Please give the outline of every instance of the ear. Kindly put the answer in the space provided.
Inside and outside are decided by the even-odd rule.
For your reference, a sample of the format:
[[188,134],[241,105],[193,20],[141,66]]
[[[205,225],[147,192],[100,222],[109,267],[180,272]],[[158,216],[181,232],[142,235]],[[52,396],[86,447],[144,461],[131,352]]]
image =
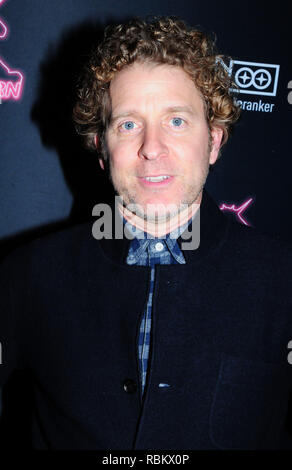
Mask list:
[[222,129],[218,127],[213,127],[211,130],[211,135],[212,145],[210,154],[209,158],[209,162],[210,164],[214,164],[217,160],[223,136],[223,129]]
[[98,162],[99,160],[99,164],[102,170],[106,169],[104,167],[104,163],[102,159],[103,158],[99,158]]
[[[94,138],[94,142],[96,149],[98,149],[99,143],[99,139],[97,135],[95,135]],[[104,170],[104,163],[102,159],[103,158],[99,158],[99,164],[102,170]]]

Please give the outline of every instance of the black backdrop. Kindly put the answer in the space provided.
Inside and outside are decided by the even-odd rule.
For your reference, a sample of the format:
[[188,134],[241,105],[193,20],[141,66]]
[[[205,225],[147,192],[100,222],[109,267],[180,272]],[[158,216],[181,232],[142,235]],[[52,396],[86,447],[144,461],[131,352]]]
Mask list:
[[[218,48],[234,58],[233,72],[242,86],[239,98],[244,104],[242,117],[220,160],[209,177],[207,188],[219,204],[240,206],[249,199],[253,198],[243,215],[247,222],[265,232],[277,235],[291,240],[292,230],[290,211],[292,187],[290,183],[292,165],[290,151],[292,93],[288,87],[292,77],[290,34],[291,13],[280,3],[216,1],[188,1],[150,0],[146,1],[50,0],[0,0],[0,77],[2,102],[0,106],[1,123],[0,188],[0,239],[6,241],[22,233],[73,217],[75,221],[91,216],[91,207],[105,197],[101,196],[107,188],[94,156],[84,153],[76,136],[70,119],[74,82],[91,44],[97,41],[105,24],[112,21],[119,21],[133,15],[163,14],[180,16],[190,24],[216,34]],[[15,96],[19,90],[20,75],[7,73],[3,63],[12,71],[20,71],[23,76],[21,97],[17,100],[8,88],[8,82],[13,81]],[[8,28],[6,35],[2,24]]]
[[[58,225],[90,218],[93,205],[108,198],[109,191],[99,170],[95,156],[84,152],[74,132],[70,116],[76,78],[91,44],[97,41],[105,24],[122,20],[135,15],[177,15],[192,25],[216,34],[218,48],[235,59],[232,70],[242,91],[238,97],[244,108],[240,122],[208,180],[207,187],[217,202],[238,208],[251,198],[251,202],[242,215],[247,222],[264,232],[290,240],[292,236],[291,207],[292,186],[290,182],[292,166],[290,149],[292,98],[292,71],[290,34],[291,14],[285,2],[264,3],[260,2],[157,0],[140,1],[62,0],[0,0],[0,114],[1,118],[0,139],[0,237],[4,251],[41,231],[53,229]],[[24,386],[18,394],[19,409],[26,408],[28,397]],[[236,217],[236,212],[229,211],[229,216]]]

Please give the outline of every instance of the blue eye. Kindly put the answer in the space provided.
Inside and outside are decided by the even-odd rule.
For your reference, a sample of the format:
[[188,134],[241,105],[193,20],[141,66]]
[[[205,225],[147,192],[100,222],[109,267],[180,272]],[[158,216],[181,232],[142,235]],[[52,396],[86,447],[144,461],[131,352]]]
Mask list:
[[122,124],[122,128],[126,130],[130,130],[134,129],[135,125],[136,124],[132,121],[127,121]]
[[179,118],[180,117],[176,117],[171,119],[172,124],[176,127],[180,127],[183,123],[184,122],[183,119]]

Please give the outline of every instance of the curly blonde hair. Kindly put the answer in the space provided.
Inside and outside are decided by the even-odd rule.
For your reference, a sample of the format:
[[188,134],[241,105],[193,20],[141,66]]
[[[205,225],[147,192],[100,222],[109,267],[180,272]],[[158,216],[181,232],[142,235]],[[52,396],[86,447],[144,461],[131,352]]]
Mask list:
[[136,18],[122,24],[106,27],[102,42],[93,50],[85,70],[81,85],[77,91],[77,101],[73,111],[73,116],[77,132],[84,137],[86,147],[96,151],[95,136],[99,139],[98,150],[105,163],[108,157],[105,142],[105,133],[110,120],[111,112],[111,105],[109,91],[110,82],[116,73],[135,62],[172,65],[181,67],[190,77],[201,94],[204,102],[206,119],[210,130],[216,126],[223,130],[223,136],[221,147],[227,141],[232,126],[238,119],[240,111],[230,90],[234,85],[223,60],[224,56],[217,54],[215,47],[215,42],[202,31],[188,27],[182,20],[174,17],[157,17],[148,21]]

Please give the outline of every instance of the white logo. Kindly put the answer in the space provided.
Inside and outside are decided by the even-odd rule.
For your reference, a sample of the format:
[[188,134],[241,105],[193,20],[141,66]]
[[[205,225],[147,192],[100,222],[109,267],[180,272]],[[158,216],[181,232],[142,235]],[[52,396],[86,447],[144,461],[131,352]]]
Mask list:
[[235,60],[231,60],[229,66],[229,75],[233,73],[235,82],[239,89],[240,90],[232,89],[231,91],[248,94],[264,95],[269,96],[276,96],[278,81],[280,65],[252,62],[248,62]]
[[[288,363],[292,365],[292,351],[290,351],[287,357]],[[292,341],[291,339],[288,343],[287,347],[289,348],[287,349],[292,349]]]
[[[287,100],[288,98],[288,103],[292,105],[292,92],[291,90],[288,94]],[[287,86],[289,90],[292,89],[292,80],[289,81]]]

